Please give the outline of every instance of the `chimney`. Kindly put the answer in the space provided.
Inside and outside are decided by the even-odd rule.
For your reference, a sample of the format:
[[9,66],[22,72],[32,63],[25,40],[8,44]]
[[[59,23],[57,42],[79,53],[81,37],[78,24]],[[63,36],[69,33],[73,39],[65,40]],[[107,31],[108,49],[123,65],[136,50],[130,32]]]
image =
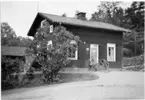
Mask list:
[[77,18],[77,19],[86,20],[86,13],[84,12],[79,12],[76,14]]

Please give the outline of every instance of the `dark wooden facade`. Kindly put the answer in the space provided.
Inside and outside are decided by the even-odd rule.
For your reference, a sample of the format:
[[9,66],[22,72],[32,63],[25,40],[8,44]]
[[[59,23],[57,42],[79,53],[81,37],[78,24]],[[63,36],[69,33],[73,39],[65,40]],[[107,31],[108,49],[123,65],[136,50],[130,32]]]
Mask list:
[[74,60],[73,63],[74,66],[81,67],[86,67],[84,68],[88,67],[90,56],[90,51],[85,50],[88,48],[90,49],[90,44],[98,44],[99,46],[99,59],[107,59],[107,43],[112,43],[116,44],[116,61],[114,62],[109,62],[111,68],[121,68],[122,64],[122,40],[123,34],[121,32],[113,31],[103,30],[87,28],[81,27],[77,27],[73,26],[63,25],[64,26],[70,31],[74,33],[72,34],[78,35],[83,42],[79,45],[78,52],[78,60]]
[[28,34],[30,36],[34,36],[35,33],[37,28],[39,27],[42,20],[47,19],[48,22],[55,27],[56,26],[60,24],[65,27],[66,27],[66,29],[74,34],[79,36],[82,41],[83,41],[82,44],[79,44],[78,51],[78,60],[73,60],[72,67],[87,68],[89,63],[90,55],[90,51],[86,49],[90,49],[90,44],[98,44],[99,46],[99,59],[107,59],[107,43],[112,43],[116,44],[116,61],[114,62],[109,62],[111,68],[121,68],[122,66],[122,55],[123,55],[122,51],[122,47],[123,31],[119,31],[104,29],[99,29],[90,27],[86,27],[77,25],[71,25],[64,23],[53,22],[52,20],[48,19],[45,17],[38,14],[35,19],[32,25]]

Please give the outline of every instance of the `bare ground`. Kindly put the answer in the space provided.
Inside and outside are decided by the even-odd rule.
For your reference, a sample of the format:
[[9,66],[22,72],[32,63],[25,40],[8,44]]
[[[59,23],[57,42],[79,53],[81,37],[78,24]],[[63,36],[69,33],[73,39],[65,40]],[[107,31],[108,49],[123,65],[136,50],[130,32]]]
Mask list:
[[133,100],[144,100],[144,72],[130,72],[116,71],[112,71],[110,72],[97,72],[93,74],[100,76],[99,77],[99,79],[91,81],[76,82],[66,83],[54,85],[45,86],[30,88],[15,89],[7,91],[3,91],[2,94],[2,100],[104,100],[102,99],[109,100]]

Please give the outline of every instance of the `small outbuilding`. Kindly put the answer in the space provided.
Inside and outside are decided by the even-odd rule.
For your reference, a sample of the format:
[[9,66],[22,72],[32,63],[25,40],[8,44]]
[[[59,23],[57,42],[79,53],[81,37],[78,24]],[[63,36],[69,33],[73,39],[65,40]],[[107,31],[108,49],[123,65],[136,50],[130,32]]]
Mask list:
[[[20,71],[23,72],[24,72],[24,66],[23,66],[26,60],[25,53],[26,47],[20,47],[6,46],[1,46],[1,53],[2,57],[4,57],[14,59],[18,59],[23,62],[19,67],[20,67]],[[3,65],[2,67],[4,67]]]

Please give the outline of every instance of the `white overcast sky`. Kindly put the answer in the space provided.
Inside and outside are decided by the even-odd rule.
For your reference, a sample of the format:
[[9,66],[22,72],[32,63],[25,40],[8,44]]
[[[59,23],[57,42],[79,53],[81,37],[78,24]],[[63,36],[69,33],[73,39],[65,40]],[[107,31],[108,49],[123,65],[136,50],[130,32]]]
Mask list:
[[[13,28],[17,35],[17,36],[21,36],[26,37],[29,30],[35,18],[37,13],[39,12],[43,12],[51,14],[60,15],[61,15],[64,13],[68,14],[67,15],[67,17],[74,17],[76,10],[84,12],[86,12],[87,19],[88,18],[90,18],[91,14],[97,11],[97,7],[100,3],[100,1],[94,0],[74,0],[72,1],[60,0],[59,1],[55,0],[49,1],[51,0],[47,1],[20,1],[6,1],[1,2],[1,22],[8,22],[9,25]],[[129,7],[132,2],[133,1],[126,1],[128,2],[123,1],[122,5],[124,8]]]

